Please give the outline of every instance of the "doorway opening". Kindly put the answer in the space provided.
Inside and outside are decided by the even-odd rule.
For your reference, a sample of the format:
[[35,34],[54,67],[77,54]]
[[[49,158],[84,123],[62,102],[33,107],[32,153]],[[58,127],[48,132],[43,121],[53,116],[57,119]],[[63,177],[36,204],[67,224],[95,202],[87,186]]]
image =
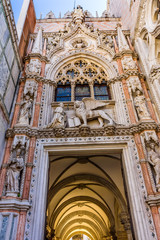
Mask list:
[[125,193],[124,180],[122,174],[122,152],[119,150],[98,150],[94,149],[90,150],[86,144],[86,147],[78,147],[71,151],[63,151],[58,155],[52,152],[49,155],[50,164],[49,173],[48,195],[48,199],[46,217],[46,239],[65,240],[121,240],[134,239],[131,229],[131,222],[128,210],[127,198]]

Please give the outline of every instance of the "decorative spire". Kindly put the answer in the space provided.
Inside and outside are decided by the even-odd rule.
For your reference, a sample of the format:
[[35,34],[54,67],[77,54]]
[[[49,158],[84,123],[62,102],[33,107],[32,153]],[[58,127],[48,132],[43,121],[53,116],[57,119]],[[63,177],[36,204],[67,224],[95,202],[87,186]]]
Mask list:
[[130,49],[126,39],[123,33],[121,28],[121,24],[118,23],[117,26],[118,39],[119,51],[129,50]]
[[83,8],[79,5],[78,4],[77,9],[75,9],[72,13],[72,20],[74,24],[82,24],[83,23],[85,19],[85,15],[83,11]]
[[32,53],[38,53],[42,54],[42,27],[40,27],[35,41],[32,51]]

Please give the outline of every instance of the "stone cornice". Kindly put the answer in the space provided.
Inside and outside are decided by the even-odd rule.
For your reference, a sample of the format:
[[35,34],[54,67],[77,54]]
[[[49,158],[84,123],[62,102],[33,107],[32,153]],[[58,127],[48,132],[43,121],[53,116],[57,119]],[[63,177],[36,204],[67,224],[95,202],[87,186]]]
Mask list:
[[[99,33],[106,33],[108,35],[113,36],[117,36],[117,30],[99,30]],[[43,38],[46,38],[54,36],[56,33],[60,33],[58,32],[43,32]],[[123,32],[125,36],[129,36],[130,35],[130,31],[128,30],[123,30]],[[37,33],[33,33],[29,35],[31,36],[30,37],[31,39],[35,39],[37,35]]]
[[31,53],[27,55],[24,59],[24,61],[27,61],[28,59],[28,61],[32,58],[37,58],[42,62],[50,63],[49,62],[49,61],[46,56],[43,56],[39,53]]
[[137,70],[130,70],[126,71],[126,72],[122,74],[117,76],[117,77],[110,79],[107,81],[108,85],[115,82],[122,81],[123,79],[127,80],[130,76],[137,76],[137,77],[145,79],[145,75],[141,73]]
[[24,82],[22,81],[26,82],[28,80],[32,80],[30,79],[37,81],[35,82],[40,82],[56,86],[57,82],[56,84],[56,81],[48,79],[45,79],[45,78],[38,75],[30,74],[26,74],[25,76],[20,78],[20,82]]
[[[100,17],[96,18],[98,17],[93,17],[91,18],[86,18],[85,22],[114,22],[119,21],[117,22],[121,21],[121,18],[111,17],[104,18]],[[54,23],[59,22],[57,23],[62,22],[71,22],[72,20],[72,18],[54,18],[52,19],[37,19],[36,22],[39,23],[51,23],[56,22]]]
[[3,210],[8,210],[23,211],[27,211],[31,206],[27,200],[15,199],[10,199],[1,197],[3,198],[0,201],[0,209]]
[[122,58],[127,55],[131,55],[133,58],[137,58],[138,57],[137,53],[133,52],[135,51],[129,50],[124,50],[126,51],[122,51],[120,52],[115,54],[113,58],[113,60],[118,60],[116,59]]
[[158,206],[156,205],[160,206],[160,194],[156,194],[158,195],[149,195],[146,200],[147,204],[150,206]]
[[128,135],[133,135],[136,133],[140,133],[144,131],[145,130],[151,130],[160,131],[160,125],[159,125],[152,121],[148,122],[139,122],[136,124],[127,126],[119,125],[113,125],[111,126],[109,125],[102,128],[94,128],[94,129],[87,126],[82,126],[78,128],[56,128],[52,129],[42,128],[35,128],[28,126],[22,126],[18,125],[11,129],[11,128],[7,130],[6,134],[6,138],[13,137],[18,134],[25,135],[29,137],[43,138],[64,137],[74,137],[95,136],[108,136],[108,135],[112,136],[123,135],[121,136]]

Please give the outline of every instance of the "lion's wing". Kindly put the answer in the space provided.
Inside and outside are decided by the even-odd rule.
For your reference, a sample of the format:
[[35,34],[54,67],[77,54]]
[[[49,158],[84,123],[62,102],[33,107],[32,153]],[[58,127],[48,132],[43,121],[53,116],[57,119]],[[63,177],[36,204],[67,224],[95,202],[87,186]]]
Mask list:
[[103,107],[109,104],[107,103],[102,102],[104,101],[97,100],[90,98],[83,98],[82,100],[84,103],[87,111],[88,110],[92,110],[96,109],[100,107]]

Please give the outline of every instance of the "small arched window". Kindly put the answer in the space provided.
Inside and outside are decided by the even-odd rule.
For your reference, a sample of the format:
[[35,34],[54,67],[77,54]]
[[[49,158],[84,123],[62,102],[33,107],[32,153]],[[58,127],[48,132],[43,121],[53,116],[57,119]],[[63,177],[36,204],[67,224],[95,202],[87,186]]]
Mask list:
[[55,101],[59,102],[70,101],[71,101],[71,87],[69,82],[65,82],[67,83],[64,85],[60,82],[59,82],[56,89],[56,94]]

